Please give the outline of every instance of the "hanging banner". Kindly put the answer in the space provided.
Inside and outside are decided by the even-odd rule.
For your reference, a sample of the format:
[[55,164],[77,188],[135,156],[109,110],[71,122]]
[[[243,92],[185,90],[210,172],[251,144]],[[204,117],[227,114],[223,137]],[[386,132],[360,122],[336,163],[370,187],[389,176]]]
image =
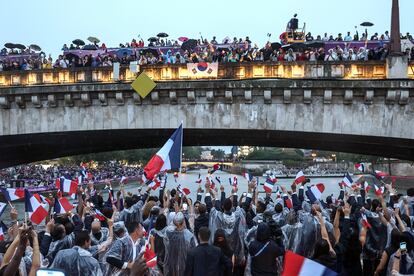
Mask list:
[[190,77],[195,78],[217,78],[218,72],[218,63],[217,63],[198,62],[200,63],[187,63],[187,67],[189,74]]

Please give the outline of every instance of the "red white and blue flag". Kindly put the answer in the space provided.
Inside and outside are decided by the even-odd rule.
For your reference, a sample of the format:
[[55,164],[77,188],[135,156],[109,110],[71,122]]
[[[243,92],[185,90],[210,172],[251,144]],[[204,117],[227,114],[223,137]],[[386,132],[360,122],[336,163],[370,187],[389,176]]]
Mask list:
[[72,180],[64,178],[59,178],[55,180],[56,187],[57,189],[67,193],[71,195],[76,193],[78,186],[79,180]]
[[384,172],[377,170],[375,170],[375,176],[380,179],[382,179],[386,177],[387,175],[388,177],[388,174]]
[[299,171],[296,176],[295,178],[295,182],[296,184],[300,184],[304,182],[306,179],[304,174],[303,171]]
[[354,168],[360,171],[363,172],[365,171],[365,164],[363,163],[358,163],[354,165],[356,167]]
[[369,222],[365,214],[362,213],[361,216],[361,222],[363,226],[364,227],[368,229],[372,227]]
[[248,172],[244,172],[243,175],[246,180],[250,182],[253,180],[253,176],[249,173]]
[[233,178],[233,181],[232,186],[237,187],[238,185],[238,179],[235,175]]
[[2,192],[4,196],[6,201],[12,201],[20,199],[23,199],[25,194],[24,189],[18,189],[20,188],[14,189],[16,188],[2,188]]
[[216,164],[214,164],[212,170],[211,168],[210,174],[212,174],[217,171],[222,169],[220,164],[218,163]]
[[62,197],[60,198],[55,198],[54,211],[57,214],[64,214],[70,212],[74,207],[69,201],[67,198]]
[[201,184],[202,183],[201,174],[200,175],[199,173],[198,178],[196,181],[197,184]]
[[312,203],[316,201],[321,199],[322,195],[323,191],[324,193],[325,188],[324,184],[320,183],[319,183],[315,185],[311,187],[310,187],[308,191],[306,191],[306,194],[311,202]]
[[187,188],[182,188],[181,185],[178,185],[177,188],[178,192],[185,195],[188,195],[192,192]]
[[338,275],[337,273],[324,266],[323,265],[299,255],[298,255],[291,251],[286,251],[284,262],[284,267],[283,271],[282,276],[303,276],[307,275],[318,276],[334,276]]
[[384,186],[378,187],[378,186],[374,184],[375,190],[375,194],[378,196],[383,195],[383,194],[385,190]]
[[5,210],[7,206],[7,204],[2,202],[0,202],[0,217],[1,217]]
[[364,181],[364,189],[367,194],[371,188],[367,181]]
[[146,244],[144,253],[144,257],[146,262],[147,267],[152,268],[156,266],[157,264],[157,256],[154,252],[149,246],[149,244]]
[[266,182],[265,182],[263,187],[266,193],[272,193],[273,189],[274,186],[277,181],[277,179],[276,178],[272,178],[268,176],[266,180]]
[[161,186],[161,182],[159,178],[158,177],[154,177],[154,179],[148,184],[148,188],[149,187],[153,190],[155,190]]
[[145,175],[147,179],[153,179],[155,175],[161,171],[170,170],[177,170],[181,169],[182,143],[183,132],[182,123],[174,132],[172,135],[164,145],[151,159],[147,164],[144,169]]
[[47,216],[48,212],[43,206],[36,196],[32,195],[29,191],[25,189],[25,212],[27,212],[31,221],[36,224],[40,224]]
[[350,173],[346,173],[346,174],[343,179],[342,182],[342,184],[348,187],[349,188],[351,188],[353,183],[353,179],[352,178],[349,174]]

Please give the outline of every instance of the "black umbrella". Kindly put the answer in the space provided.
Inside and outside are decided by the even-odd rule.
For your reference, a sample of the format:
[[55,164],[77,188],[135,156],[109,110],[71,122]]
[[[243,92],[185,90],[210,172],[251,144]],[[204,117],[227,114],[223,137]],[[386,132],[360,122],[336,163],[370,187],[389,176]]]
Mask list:
[[85,43],[83,40],[79,39],[76,39],[72,41],[72,43],[78,46],[82,46],[86,44]]
[[157,41],[158,39],[155,37],[150,37],[148,40],[148,41],[153,42]]
[[22,50],[26,49],[26,46],[25,46],[21,44],[15,44],[15,46],[14,44],[15,48]]
[[281,48],[281,44],[277,42],[273,42],[275,43],[271,43],[271,46],[272,50],[277,50]]
[[6,46],[4,47],[11,49],[15,48],[15,44],[11,43],[7,43],[3,45]]
[[166,33],[162,32],[158,34],[157,37],[159,37],[164,38],[170,36]]
[[140,51],[141,55],[143,55],[152,54],[153,56],[158,57],[159,55],[158,51],[155,49],[151,48],[148,48],[144,49]]
[[189,39],[189,40],[185,42],[181,45],[181,49],[184,50],[193,50],[197,45],[197,40],[193,39]]
[[364,22],[360,24],[361,26],[366,27],[370,27],[374,26],[374,24],[370,22]]
[[325,46],[325,43],[321,41],[313,41],[309,42],[306,42],[305,45],[310,48],[321,48]]
[[78,55],[71,53],[69,53],[65,55],[66,59],[70,61],[75,60],[75,62],[78,62],[79,58],[79,56],[76,56]]
[[29,48],[35,51],[41,51],[41,49],[38,45],[32,44],[28,47],[31,47]]
[[94,45],[87,45],[83,47],[82,50],[97,50],[98,48]]
[[281,47],[285,50],[293,49],[291,50],[295,51],[298,51],[306,49],[306,45],[303,43],[294,43],[292,44],[284,45]]

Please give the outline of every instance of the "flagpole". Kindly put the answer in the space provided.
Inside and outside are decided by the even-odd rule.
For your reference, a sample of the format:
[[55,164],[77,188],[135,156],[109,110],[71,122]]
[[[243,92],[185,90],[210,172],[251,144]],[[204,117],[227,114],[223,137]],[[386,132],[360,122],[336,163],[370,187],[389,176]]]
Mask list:
[[181,122],[182,131],[181,140],[180,155],[180,165],[179,172],[181,175],[182,167],[182,158],[183,142],[183,119]]

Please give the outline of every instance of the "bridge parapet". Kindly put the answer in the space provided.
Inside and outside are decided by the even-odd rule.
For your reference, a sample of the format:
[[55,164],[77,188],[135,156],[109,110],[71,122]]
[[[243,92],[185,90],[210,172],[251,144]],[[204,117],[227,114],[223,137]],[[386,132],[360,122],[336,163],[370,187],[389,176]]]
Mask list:
[[[216,79],[223,79],[227,80],[234,79],[266,78],[285,79],[342,79],[346,80],[353,79],[386,79],[386,63],[383,61],[370,61],[368,62],[289,62],[276,62],[223,63],[219,65],[218,75]],[[0,87],[69,84],[131,82],[137,75],[131,71],[129,67],[121,66],[119,77],[116,81],[113,78],[112,67],[82,68],[56,69],[33,70],[27,71],[6,71],[0,72]],[[185,64],[173,64],[169,65],[146,65],[139,68],[140,71],[145,71],[154,81],[182,81],[195,79],[189,73]],[[409,78],[414,79],[414,62],[408,66],[408,74]]]

